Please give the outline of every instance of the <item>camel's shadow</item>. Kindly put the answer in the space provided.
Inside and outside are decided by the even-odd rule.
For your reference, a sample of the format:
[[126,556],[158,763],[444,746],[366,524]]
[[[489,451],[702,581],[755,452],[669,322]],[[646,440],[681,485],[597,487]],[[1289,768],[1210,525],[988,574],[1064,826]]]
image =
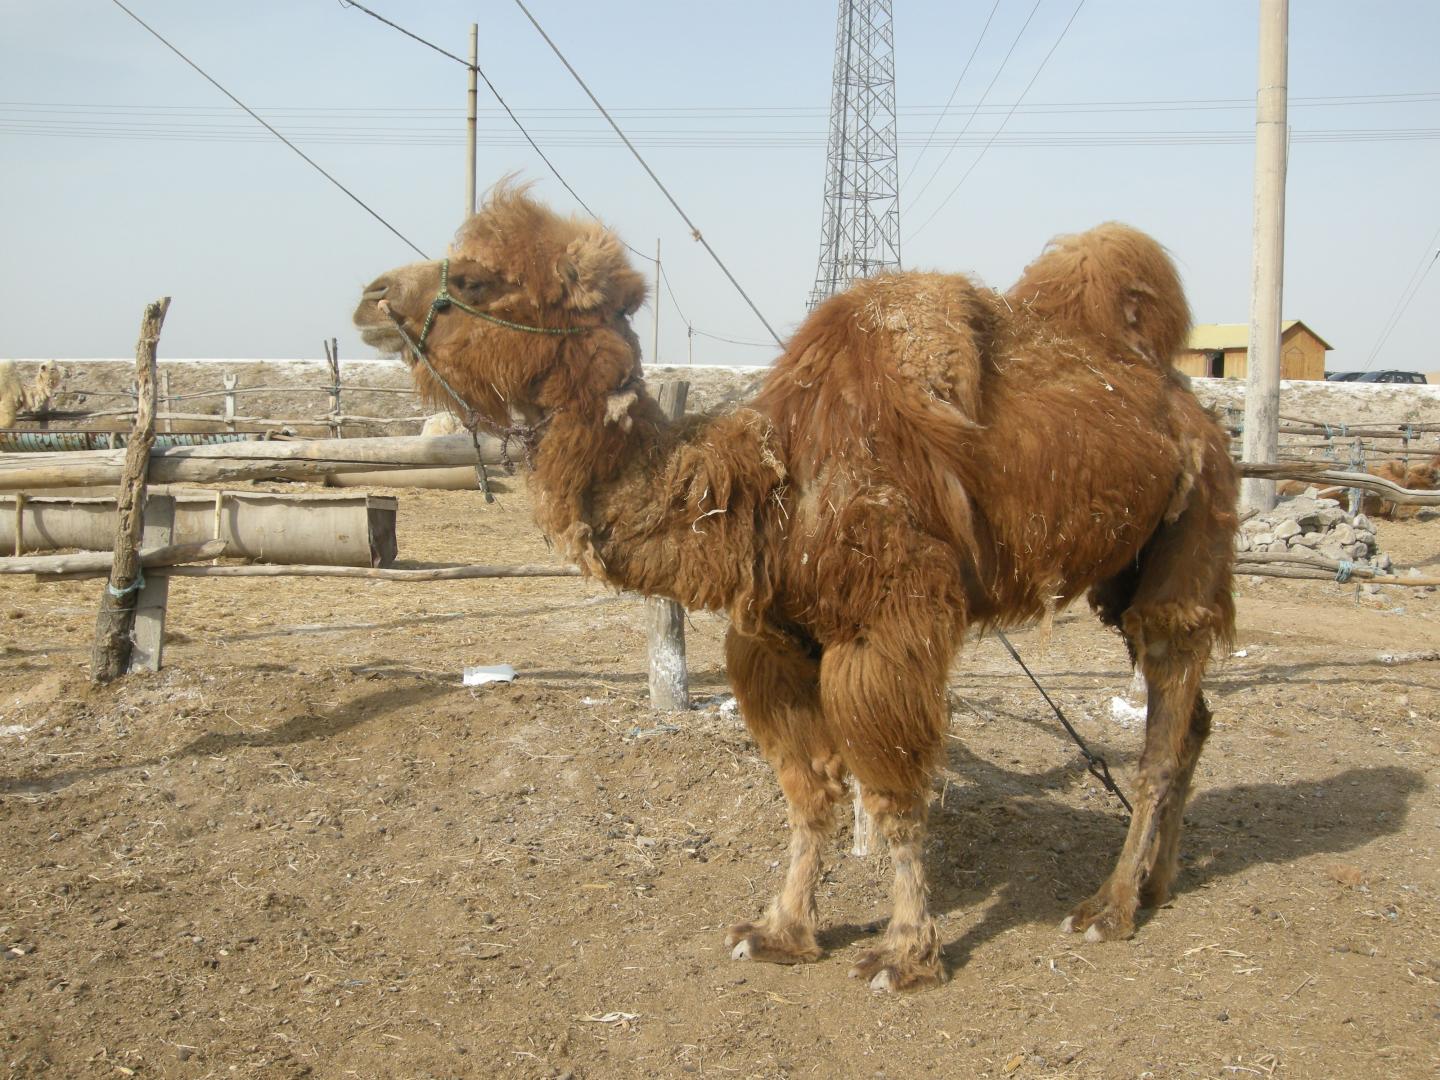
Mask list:
[[[943,949],[950,966],[961,967],[979,946],[1016,927],[1041,922],[1055,925],[1103,882],[1123,842],[1127,825],[1119,804],[1109,801],[1092,808],[1076,808],[1048,796],[1048,791],[1085,772],[1080,764],[1027,776],[1002,769],[956,746],[950,763],[968,783],[949,786],[931,813],[932,844],[927,852],[932,907],[936,914],[985,909],[978,921]],[[1201,791],[1188,803],[1182,840],[1182,868],[1174,887],[1176,899],[1257,865],[1284,863],[1310,855],[1345,852],[1400,829],[1407,818],[1410,798],[1425,787],[1421,774],[1397,765],[1347,769],[1323,780],[1230,785]],[[836,950],[880,931],[881,921],[830,926],[820,937],[823,947]],[[1155,913],[1140,912],[1141,925]]]

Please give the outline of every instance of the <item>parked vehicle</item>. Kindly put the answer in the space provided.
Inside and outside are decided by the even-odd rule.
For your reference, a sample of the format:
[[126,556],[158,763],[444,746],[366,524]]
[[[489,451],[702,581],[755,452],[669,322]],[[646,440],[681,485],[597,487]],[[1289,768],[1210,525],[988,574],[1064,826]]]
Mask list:
[[1387,369],[1376,371],[1361,371],[1327,372],[1325,377],[1327,381],[1346,382],[1419,384],[1427,383],[1425,375],[1417,372]]
[[1423,374],[1411,371],[1389,370],[1364,372],[1356,381],[1370,383],[1384,383],[1425,384],[1427,380]]

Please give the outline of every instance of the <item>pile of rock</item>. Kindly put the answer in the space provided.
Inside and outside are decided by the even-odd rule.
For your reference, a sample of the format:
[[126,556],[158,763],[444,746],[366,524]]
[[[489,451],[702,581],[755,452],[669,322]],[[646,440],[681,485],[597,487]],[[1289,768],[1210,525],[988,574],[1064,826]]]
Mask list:
[[1379,573],[1391,570],[1390,556],[1378,553],[1374,526],[1365,515],[1350,516],[1337,500],[1319,497],[1316,488],[1310,488],[1304,495],[1281,501],[1271,513],[1254,516],[1243,523],[1236,541],[1236,553],[1257,552],[1292,552],[1298,555],[1313,553],[1332,560],[1343,560],[1373,566]]

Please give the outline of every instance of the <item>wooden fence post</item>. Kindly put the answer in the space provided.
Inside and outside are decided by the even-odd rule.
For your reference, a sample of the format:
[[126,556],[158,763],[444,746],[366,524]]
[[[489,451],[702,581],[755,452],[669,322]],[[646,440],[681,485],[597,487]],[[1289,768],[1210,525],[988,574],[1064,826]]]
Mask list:
[[323,342],[331,381],[329,392],[331,427],[333,438],[341,438],[341,424],[339,420],[341,404],[341,376],[338,355],[338,340],[333,338],[327,342]]
[[138,552],[143,526],[143,512],[149,457],[155,434],[156,382],[156,349],[171,298],[164,297],[146,307],[136,351],[137,400],[135,425],[126,450],[125,464],[117,500],[117,526],[111,570],[101,600],[92,655],[92,681],[101,682],[112,681],[128,668],[132,645],[131,638],[137,595],[143,583]]
[[[645,600],[649,661],[649,689],[652,710],[662,712],[684,711],[689,709],[688,674],[686,664],[685,611],[678,603],[664,598],[650,597]],[[659,395],[660,409],[674,422],[684,414],[689,382],[671,381],[662,384]]]
[[228,372],[223,372],[222,379],[225,391],[223,419],[228,430],[232,432],[236,430],[236,403],[234,391],[238,384],[238,375]]
[[[1353,441],[1350,454],[1350,466],[1353,472],[1366,472],[1366,462],[1363,441],[1357,436]],[[1351,487],[1348,492],[1348,511],[1354,517],[1362,513],[1365,492],[1360,489]]]

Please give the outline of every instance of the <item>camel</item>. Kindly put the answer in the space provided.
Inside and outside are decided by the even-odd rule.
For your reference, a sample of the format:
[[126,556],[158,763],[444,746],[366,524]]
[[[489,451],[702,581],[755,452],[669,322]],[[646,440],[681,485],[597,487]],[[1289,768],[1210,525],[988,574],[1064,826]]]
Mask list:
[[55,392],[61,384],[64,372],[55,362],[47,360],[40,363],[28,384],[21,384],[14,360],[2,360],[0,364],[0,427],[8,427],[14,424],[18,412],[22,410],[34,411],[48,407]]
[[[1440,488],[1440,453],[1428,461],[1407,463],[1394,459],[1381,462],[1367,470],[1372,474],[1391,481],[1411,491],[1428,491]],[[1419,505],[1398,503],[1379,493],[1367,493],[1363,496],[1360,512],[1370,517],[1388,520],[1409,520],[1417,517],[1422,509]],[[1277,484],[1277,494],[1291,496],[1301,494],[1315,486],[1302,481],[1285,481]],[[1344,501],[1348,489],[1337,486],[1318,489],[1316,496]]]
[[[1382,462],[1369,471],[1412,491],[1426,491],[1440,488],[1440,453],[1426,462],[1405,463],[1393,460]],[[1362,512],[1370,516],[1390,520],[1407,520],[1417,517],[1421,509],[1419,505],[1397,503],[1378,494],[1366,493],[1362,503]]]
[[1155,241],[1117,223],[1054,241],[1003,295],[960,275],[905,272],[868,279],[822,304],[796,331],[753,400],[729,411],[668,422],[643,386],[639,343],[629,321],[647,293],[616,235],[599,223],[554,214],[514,183],[502,182],[458,231],[449,258],[393,269],[366,288],[353,318],[369,345],[406,356],[420,393],[441,406],[461,402],[476,422],[526,451],[538,526],[587,572],[613,586],[728,614],[725,661],[746,725],[774,770],[787,801],[791,856],[782,889],[761,917],[732,926],[725,940],[734,959],[794,963],[818,960],[816,891],[824,845],[852,776],[894,862],[893,914],[879,942],[849,972],[882,992],[929,988],[949,977],[927,895],[923,848],[932,777],[941,756],[948,670],[967,630],[1016,626],[1052,613],[1082,595],[1125,642],[1148,683],[1148,718],[1129,831],[1112,874],[1061,925],[1091,942],[1129,937],[1139,909],[1164,903],[1176,873],[1182,811],[1211,718],[1199,684],[1213,645],[1233,634],[1231,579],[1237,481],[1225,434],[1183,384],[1169,362],[1188,332],[1189,313],[1174,266]]

